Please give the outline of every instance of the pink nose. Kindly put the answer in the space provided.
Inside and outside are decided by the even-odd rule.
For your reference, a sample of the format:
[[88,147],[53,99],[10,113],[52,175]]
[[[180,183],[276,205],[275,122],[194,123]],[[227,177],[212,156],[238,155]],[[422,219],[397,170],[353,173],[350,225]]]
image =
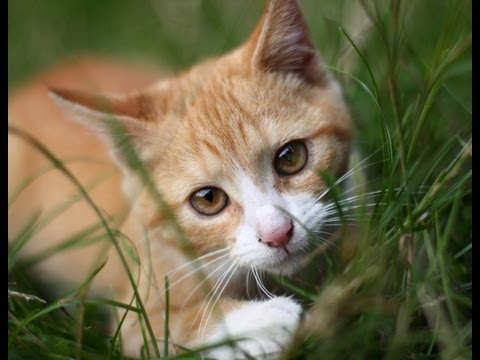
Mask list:
[[261,238],[258,240],[264,243],[270,247],[283,247],[290,241],[293,231],[293,224],[290,222],[285,222],[273,231],[266,232],[261,234]]

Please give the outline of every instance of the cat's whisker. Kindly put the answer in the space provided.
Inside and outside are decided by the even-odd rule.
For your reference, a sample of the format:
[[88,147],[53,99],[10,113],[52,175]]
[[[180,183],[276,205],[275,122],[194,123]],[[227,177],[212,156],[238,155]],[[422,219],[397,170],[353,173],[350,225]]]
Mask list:
[[[220,253],[228,251],[227,249],[221,249],[204,255],[177,268],[165,273],[166,276],[171,277],[176,273],[181,270],[189,266],[194,266],[195,263],[200,262],[206,258],[216,255]],[[228,254],[219,257],[213,260],[206,263],[200,265],[196,265],[195,269],[194,269],[187,274],[178,279],[172,284],[170,285],[170,289],[171,289],[180,282],[184,280],[184,279],[198,271],[202,271],[206,267],[211,264],[221,259],[225,258]],[[154,273],[152,278],[149,275],[150,284],[157,292],[160,291],[160,288],[155,277]]]
[[270,292],[267,290],[265,286],[261,280],[260,276],[257,269],[255,267],[251,266],[252,272],[254,276],[256,283],[260,290],[270,299],[274,297],[274,295]]
[[210,301],[214,296],[217,290],[221,285],[222,284],[224,279],[228,276],[231,270],[235,267],[237,263],[233,262],[227,269],[217,280],[212,288],[206,296],[204,301],[202,304],[201,309],[205,308],[204,307],[208,308],[208,303],[209,305]]
[[[190,267],[194,269],[192,270],[198,269],[205,266],[207,264],[211,264],[211,263],[228,256],[228,249],[222,249],[222,251],[216,251],[212,253],[207,254],[201,257],[185,263],[178,267],[169,271],[166,275],[170,276],[171,277],[180,271],[184,269]],[[202,262],[209,258],[213,257],[216,256],[215,258],[207,262]],[[201,263],[200,265],[197,263]]]
[[228,264],[228,261],[226,261],[221,264],[214,270],[210,272],[209,273],[196,287],[192,290],[182,304],[181,310],[183,310],[184,306],[188,303],[188,301],[199,288],[207,281],[211,278],[218,272],[226,265]]
[[334,227],[336,228],[341,227],[345,225],[354,224],[358,222],[358,219],[354,218],[352,219],[332,218],[331,220],[327,221],[324,222],[324,225]]
[[248,268],[245,281],[246,281],[246,288],[247,298],[250,299],[251,297],[249,291],[249,280],[251,273],[251,268]]
[[[347,208],[343,209],[342,207],[341,211],[330,211],[327,213],[323,215],[325,215],[323,221],[323,222],[327,220],[333,216],[346,217],[344,218],[350,217],[354,217],[358,215],[359,215],[359,213],[352,210],[356,210],[353,208]],[[363,206],[359,207],[362,208]]]
[[[323,218],[322,224],[328,224],[332,222],[333,221],[357,221],[365,217],[368,214],[347,213],[349,214],[341,214],[337,213],[333,213],[328,215],[328,217]],[[369,216],[373,213],[368,213]]]
[[336,243],[332,241],[327,237],[319,236],[317,236],[311,240],[313,241],[311,242],[323,245],[324,244],[335,246],[336,246]]
[[[355,205],[344,206],[340,206],[341,211],[343,212],[347,212],[355,209],[362,208],[369,208],[379,206],[385,206],[388,204],[384,203],[369,203],[365,204]],[[323,212],[327,216],[334,215],[338,215],[339,211],[335,205]]]
[[311,244],[318,245],[318,244],[321,245],[327,244],[327,245],[336,247],[337,245],[336,243],[330,240],[332,233],[327,233],[327,236],[329,237],[324,237],[320,236],[320,234],[311,237],[310,242]]
[[208,323],[217,303],[220,299],[231,279],[234,275],[239,266],[239,264],[237,264],[235,268],[232,270],[230,275],[227,280],[226,280],[224,285],[216,297],[215,301],[214,302],[211,307],[211,309],[207,318],[206,318],[201,337],[201,343],[203,343],[204,336]]
[[229,250],[225,248],[226,249],[221,249],[210,252],[196,258],[186,263],[185,263],[178,267],[167,272],[166,275],[170,276],[185,268],[186,267],[191,266],[196,263],[204,260],[213,256],[228,252]]
[[347,224],[352,224],[358,221],[358,219],[356,218],[343,218],[337,217],[324,222],[325,225],[334,226],[339,226]]
[[367,192],[362,194],[358,194],[354,196],[349,197],[344,199],[341,199],[337,202],[341,204],[365,199],[374,197],[381,193],[381,191],[373,191],[371,192]]
[[[340,205],[343,211],[349,210],[341,205],[351,204],[356,202],[360,202],[373,199],[382,194],[390,192],[390,191],[399,192],[405,189],[398,187],[393,189],[386,189],[367,192],[363,192],[347,198],[341,199],[335,202],[332,201],[325,204],[323,208],[324,211],[328,212],[335,209]],[[424,188],[428,188],[428,186],[420,186],[414,191],[409,191],[410,193],[419,194],[425,193]],[[354,191],[358,187],[362,187],[367,183],[356,186],[343,193],[347,194]],[[364,206],[381,206],[386,204],[384,203],[369,203]],[[316,201],[320,201],[326,193],[332,189],[328,189],[318,197]],[[343,181],[343,178],[338,179]]]
[[[228,269],[217,282],[214,287],[207,296],[208,302],[204,308],[205,300],[203,303],[201,309],[205,309],[202,313],[202,317],[200,320],[200,324],[198,328],[201,329],[199,335],[199,343],[203,345],[203,340],[206,329],[208,325],[208,321],[214,309],[215,305],[231,279],[239,265],[235,262],[230,265]],[[213,303],[211,307],[210,305],[213,299]],[[213,290],[213,293],[210,297],[210,294]],[[220,292],[217,291],[221,288]],[[208,316],[206,318],[207,312]]]
[[210,265],[229,256],[229,254],[225,254],[221,256],[202,264],[197,267],[181,277],[175,281],[170,285],[170,288],[172,288],[183,281],[184,280],[199,271],[200,271]]
[[313,232],[312,230],[312,233],[316,235],[325,234],[328,236],[334,235],[333,234],[333,232],[329,232],[324,230],[319,229],[321,230],[318,230]]
[[[257,271],[259,275],[260,279],[265,278],[265,274],[267,274],[267,271],[262,269],[257,269]],[[274,295],[269,291],[268,290],[264,283],[261,284],[263,284],[265,289],[273,296],[271,297],[275,297],[275,295]]]
[[338,203],[340,205],[352,203],[359,201],[363,201],[367,199],[370,200],[375,197],[379,195],[382,191],[373,191],[371,192],[357,195],[349,197],[350,198],[341,199],[337,201],[332,201],[328,202],[324,205],[324,209],[329,209],[337,206]]
[[[370,155],[366,157],[361,161],[357,164],[349,169],[348,171],[335,181],[334,186],[336,186],[340,184],[347,179],[355,174],[356,172],[365,170],[366,168],[375,164],[376,163],[365,164],[367,165],[363,164],[370,159],[375,153],[375,152]],[[332,188],[330,188],[326,190],[319,196],[318,200],[322,199],[331,189]],[[349,189],[346,191],[350,191],[353,189]],[[362,185],[359,186],[363,186],[363,183]]]
[[[225,278],[229,273],[236,263],[234,261],[228,268],[217,280],[212,288],[205,297],[205,299],[200,307],[200,308],[196,315],[194,321],[193,319],[192,324],[186,333],[189,334],[197,320],[200,315],[201,314],[205,314],[206,309],[208,308],[208,303],[205,307],[207,300],[209,304],[210,303],[211,297],[212,292],[216,291],[216,290],[221,284]],[[205,311],[202,310],[205,308]],[[203,315],[202,318],[203,320]]]
[[[390,192],[390,191],[397,192],[404,190],[403,188],[397,187],[398,188],[388,189],[378,190],[374,191],[366,192],[359,194],[343,199],[339,200],[338,203],[342,204],[342,203],[351,201],[362,200],[362,199],[374,197],[378,195],[383,193],[384,194]],[[430,187],[426,186],[417,186],[418,190],[414,191],[409,191],[409,193],[414,194],[424,194],[426,191],[422,189],[427,189]]]
[[[307,235],[312,234],[313,232],[313,230],[311,229],[296,217],[292,215],[290,215],[293,221],[306,231]],[[308,215],[303,216],[307,218],[308,218]]]
[[[341,222],[333,223],[334,222],[330,223],[329,222],[329,226],[340,227],[346,224]],[[353,221],[350,223],[354,224],[355,222]]]

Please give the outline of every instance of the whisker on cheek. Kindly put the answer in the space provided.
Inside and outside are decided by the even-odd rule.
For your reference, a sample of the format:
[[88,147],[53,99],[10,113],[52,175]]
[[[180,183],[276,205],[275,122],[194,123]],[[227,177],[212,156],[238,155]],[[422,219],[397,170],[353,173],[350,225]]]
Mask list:
[[170,276],[183,269],[188,266],[191,266],[196,263],[204,260],[213,256],[217,256],[217,255],[225,253],[229,251],[229,249],[218,249],[220,250],[213,251],[196,258],[191,261],[184,264],[166,273],[166,275]]
[[[239,266],[239,264],[233,263],[229,270],[224,274],[226,275],[219,284],[219,285],[211,297],[207,304],[203,313],[202,320],[201,318],[199,329],[201,329],[200,333],[199,342],[201,344],[203,344],[204,337],[206,329],[208,325],[208,322],[214,310],[216,305],[222,294],[226,288]],[[215,299],[210,309],[209,314],[205,320],[205,316],[208,310],[210,302],[213,300],[211,299]],[[222,283],[225,278],[223,287],[219,291],[217,296],[215,296]],[[231,274],[227,277],[229,273]]]
[[[223,281],[228,275],[230,271],[234,268],[236,264],[232,263],[224,273],[217,280],[212,288],[205,297],[205,299],[202,304],[193,321],[192,320],[192,324],[186,333],[189,334],[193,328],[197,321],[198,317],[202,314],[202,320],[203,320],[205,313],[208,308],[208,306],[213,296],[219,287],[220,287]],[[204,307],[206,309],[203,311]],[[213,295],[211,295],[213,291]],[[201,327],[200,325],[199,330]]]
[[217,273],[222,270],[222,268],[228,265],[228,261],[225,261],[217,267],[217,268],[210,272],[208,274],[190,293],[186,298],[182,304],[181,309],[182,310],[188,302],[188,301],[193,295],[203,284],[209,280]]
[[274,297],[274,295],[270,292],[267,289],[263,283],[257,269],[255,267],[251,266],[251,269],[254,276],[254,278],[259,289],[270,299]]
[[219,257],[197,266],[196,268],[181,277],[175,281],[170,285],[170,288],[173,288],[187,278],[210,265],[223,259],[224,259],[230,255],[226,254]]

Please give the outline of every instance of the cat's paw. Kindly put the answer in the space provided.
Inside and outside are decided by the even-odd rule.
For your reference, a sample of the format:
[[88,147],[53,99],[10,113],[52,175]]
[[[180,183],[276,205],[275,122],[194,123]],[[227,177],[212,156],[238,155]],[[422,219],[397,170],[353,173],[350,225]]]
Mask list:
[[210,351],[209,356],[219,360],[230,359],[242,359],[254,357],[255,358],[273,359],[277,357],[278,353],[289,344],[293,333],[299,324],[302,309],[300,305],[290,298],[284,297],[277,297],[266,301],[258,302],[249,302],[226,314],[224,319],[219,325],[214,333],[209,339],[209,343],[219,342],[225,338],[242,339],[231,346],[221,346]]

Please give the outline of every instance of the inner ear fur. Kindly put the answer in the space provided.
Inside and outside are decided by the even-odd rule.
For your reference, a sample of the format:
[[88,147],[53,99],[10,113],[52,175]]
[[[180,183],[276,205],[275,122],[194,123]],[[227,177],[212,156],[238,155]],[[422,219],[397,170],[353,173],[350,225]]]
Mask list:
[[60,108],[64,110],[68,118],[78,122],[89,128],[93,129],[108,146],[113,157],[122,168],[131,167],[125,153],[127,141],[139,155],[150,137],[148,132],[149,128],[148,124],[158,120],[158,115],[151,99],[148,95],[141,93],[126,95],[98,94],[75,90],[49,87],[49,95]]
[[126,117],[142,121],[147,121],[151,120],[155,112],[153,106],[153,102],[147,94],[140,93],[128,95],[104,94],[91,93],[83,91],[53,87],[48,87],[49,93],[57,102],[61,102],[63,107],[70,105],[71,106],[83,107],[86,111],[90,111],[120,117]]
[[296,0],[269,0],[261,19],[247,43],[247,50],[253,68],[263,71],[295,74],[306,82],[314,84],[321,84],[326,81],[324,68],[321,62],[318,52],[311,39],[309,30],[300,7]]

